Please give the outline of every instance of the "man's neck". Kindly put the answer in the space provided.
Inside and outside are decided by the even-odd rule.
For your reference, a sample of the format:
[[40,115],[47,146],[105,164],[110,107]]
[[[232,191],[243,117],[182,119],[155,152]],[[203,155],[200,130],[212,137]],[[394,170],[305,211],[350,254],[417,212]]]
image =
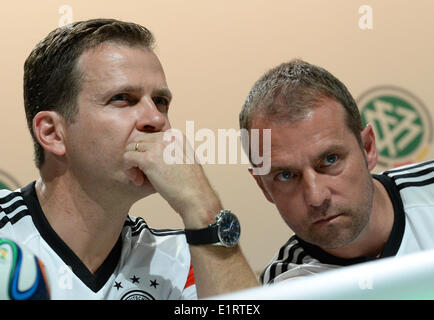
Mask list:
[[80,259],[92,273],[95,273],[110,253],[119,237],[129,209],[129,205],[122,208],[119,206],[116,207],[93,199],[81,188],[79,184],[75,184],[74,180],[65,176],[61,176],[48,182],[40,178],[36,183],[36,193],[43,211],[52,228]]
[[367,224],[358,237],[349,244],[337,249],[322,249],[337,257],[349,259],[365,256],[368,257],[380,257],[381,254],[389,238],[393,226],[394,218],[394,211],[392,202],[385,188],[378,180],[373,179],[374,186],[373,203],[369,220]]

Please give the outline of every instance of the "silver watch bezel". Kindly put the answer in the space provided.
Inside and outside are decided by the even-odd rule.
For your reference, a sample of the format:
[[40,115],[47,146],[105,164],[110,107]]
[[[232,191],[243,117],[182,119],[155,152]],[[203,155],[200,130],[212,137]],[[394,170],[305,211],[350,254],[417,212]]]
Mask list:
[[[235,214],[234,214],[229,210],[225,209],[220,211],[216,218],[216,222],[212,225],[217,225],[217,234],[219,241],[219,242],[214,244],[214,245],[227,247],[232,247],[239,243],[240,236],[241,232],[241,228],[239,220]],[[221,229],[225,226],[223,226],[224,220],[230,217],[232,223],[233,223],[236,230],[236,238],[229,242],[226,239],[225,241],[226,237],[224,234],[224,230]]]

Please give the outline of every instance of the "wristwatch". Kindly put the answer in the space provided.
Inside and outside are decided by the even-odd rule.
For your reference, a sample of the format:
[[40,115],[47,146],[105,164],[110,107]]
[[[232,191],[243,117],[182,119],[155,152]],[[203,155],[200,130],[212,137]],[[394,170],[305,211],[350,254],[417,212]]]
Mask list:
[[185,229],[185,233],[187,242],[192,245],[198,245],[211,244],[221,246],[230,247],[234,246],[238,243],[240,236],[240,224],[238,218],[229,210],[221,210],[216,217],[216,222],[212,223],[206,228],[196,230],[192,229]]

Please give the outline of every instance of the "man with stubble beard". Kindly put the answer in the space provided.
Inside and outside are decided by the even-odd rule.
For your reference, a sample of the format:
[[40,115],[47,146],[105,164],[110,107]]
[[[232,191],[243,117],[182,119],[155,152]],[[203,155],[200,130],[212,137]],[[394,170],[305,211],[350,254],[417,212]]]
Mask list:
[[[240,113],[240,127],[249,131],[271,129],[270,161],[271,169],[268,174],[259,175],[249,170],[268,201],[275,205],[284,221],[295,234],[281,248],[261,275],[262,283],[268,284],[295,277],[390,256],[396,256],[427,249],[434,248],[434,238],[431,231],[434,226],[434,182],[430,175],[434,170],[433,162],[420,163],[390,170],[378,175],[370,174],[377,163],[377,152],[373,130],[370,124],[363,128],[356,103],[344,84],[325,69],[297,59],[280,65],[265,73],[253,86]],[[260,144],[259,149],[267,150]]]

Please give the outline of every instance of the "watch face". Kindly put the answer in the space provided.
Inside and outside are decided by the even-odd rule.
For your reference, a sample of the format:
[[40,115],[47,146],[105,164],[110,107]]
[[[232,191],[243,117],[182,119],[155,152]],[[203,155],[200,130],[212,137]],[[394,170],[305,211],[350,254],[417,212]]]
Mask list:
[[219,226],[218,235],[221,243],[225,246],[233,246],[238,243],[240,236],[240,224],[236,216],[229,211],[223,211],[219,219]]

